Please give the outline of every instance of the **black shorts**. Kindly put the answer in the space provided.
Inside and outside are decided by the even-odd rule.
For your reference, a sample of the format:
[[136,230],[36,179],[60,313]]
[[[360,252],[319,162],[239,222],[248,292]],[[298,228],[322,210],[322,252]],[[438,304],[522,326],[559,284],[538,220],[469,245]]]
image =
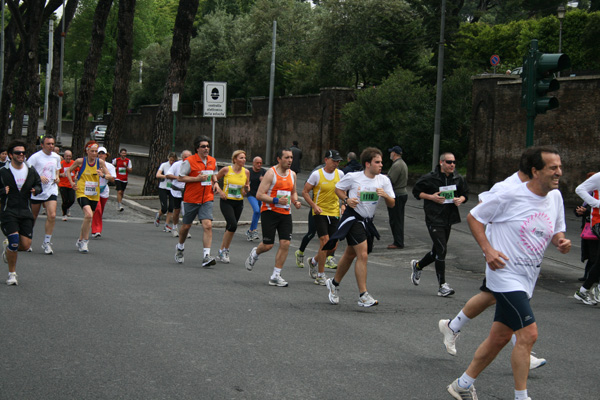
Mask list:
[[278,233],[279,240],[291,240],[293,227],[291,214],[282,214],[269,210],[261,212],[261,221],[263,240],[263,244],[274,244],[275,240],[275,233]]
[[356,220],[348,233],[346,237],[347,244],[350,246],[354,246],[362,243],[367,240],[367,234],[365,229],[362,223]]
[[318,237],[328,236],[332,236],[336,232],[338,225],[339,221],[338,217],[319,215],[313,215],[314,220]]
[[172,209],[170,209],[170,211],[174,210],[178,210],[181,209],[182,202],[182,198],[180,197],[175,197],[171,195],[172,201]]
[[84,205],[85,206],[90,206],[92,211],[95,211],[98,201],[93,201],[86,197],[79,197],[78,199],[77,197],[77,202],[83,210]]
[[2,218],[1,223],[1,229],[5,236],[18,232],[20,236],[24,236],[31,239],[33,232],[33,218],[19,218],[15,216],[5,214]]
[[487,292],[487,293],[491,293],[493,292],[489,289],[487,287],[486,277],[484,277],[482,284],[480,287],[480,291]]
[[32,199],[30,200],[31,204],[42,204],[48,201],[57,201],[57,195],[50,195],[48,199],[44,200],[38,200]]
[[536,322],[532,311],[527,293],[522,291],[515,291],[513,292],[492,292],[496,300],[496,308],[494,320],[503,324],[516,331]]
[[127,186],[127,182],[124,182],[119,180],[115,180],[115,186],[117,191],[125,191],[125,190]]

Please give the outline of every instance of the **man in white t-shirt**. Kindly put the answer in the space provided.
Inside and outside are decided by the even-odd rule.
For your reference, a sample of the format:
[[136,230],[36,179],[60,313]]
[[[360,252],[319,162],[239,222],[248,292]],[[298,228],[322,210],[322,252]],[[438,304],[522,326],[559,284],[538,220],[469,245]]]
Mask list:
[[448,386],[449,393],[456,399],[476,398],[473,382],[478,376],[493,360],[515,333],[517,340],[511,356],[515,386],[515,400],[528,400],[527,385],[531,349],[537,338],[538,332],[530,302],[546,248],[551,243],[562,253],[568,253],[572,244],[564,235],[566,229],[562,197],[548,194],[558,187],[562,171],[560,156],[555,149],[548,147],[538,147],[527,156],[527,163],[530,180],[522,185],[508,187],[487,198],[470,212],[467,219],[474,237],[485,255],[487,287],[492,291],[496,300],[496,310],[493,324],[488,337],[478,348],[471,363],[463,375]]
[[333,279],[327,279],[326,283],[329,293],[329,301],[333,304],[339,304],[338,287],[356,257],[355,272],[359,293],[358,306],[369,307],[379,304],[367,291],[367,268],[368,254],[372,249],[373,239],[379,235],[372,221],[380,198],[384,199],[388,208],[395,206],[395,196],[391,182],[387,176],[381,175],[382,165],[382,153],[378,148],[370,147],[363,150],[360,157],[364,170],[345,175],[336,185],[336,193],[346,207],[339,224],[338,229],[322,249],[327,250],[334,248],[338,240],[345,238],[348,245],[342,257],[339,261],[337,270]]
[[58,183],[60,179],[61,159],[59,155],[54,152],[55,138],[49,135],[45,135],[42,139],[41,144],[41,149],[28,158],[27,163],[34,168],[35,168],[41,178],[43,191],[38,195],[31,195],[31,206],[35,224],[42,205],[43,204],[46,210],[47,216],[45,227],[45,235],[42,247],[45,254],[53,254],[51,240],[55,223],[57,205],[58,189]]
[[171,180],[170,194],[173,198],[172,210],[172,226],[165,225],[165,232],[172,232],[174,238],[179,236],[178,227],[179,218],[183,196],[183,192],[185,188],[185,182],[180,182],[177,178],[179,175],[182,163],[193,154],[188,149],[181,152],[181,159],[173,163],[166,174],[167,179]]

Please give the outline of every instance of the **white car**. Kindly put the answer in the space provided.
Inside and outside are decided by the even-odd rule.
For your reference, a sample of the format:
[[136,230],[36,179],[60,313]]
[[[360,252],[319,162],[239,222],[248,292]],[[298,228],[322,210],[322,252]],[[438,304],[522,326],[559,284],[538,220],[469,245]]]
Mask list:
[[90,136],[91,140],[98,141],[104,141],[105,136],[107,128],[107,125],[98,125],[94,127],[95,128],[91,131]]

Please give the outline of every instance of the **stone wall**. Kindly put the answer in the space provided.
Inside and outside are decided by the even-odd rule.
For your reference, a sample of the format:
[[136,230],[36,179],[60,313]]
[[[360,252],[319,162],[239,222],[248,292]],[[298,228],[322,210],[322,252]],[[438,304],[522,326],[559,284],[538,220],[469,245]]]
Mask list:
[[[467,169],[468,179],[473,192],[487,189],[496,182],[502,180],[517,170],[520,156],[526,144],[526,111],[520,105],[521,87],[521,80],[506,75],[486,75],[473,77],[472,128]],[[561,88],[555,94],[559,101],[559,108],[537,116],[535,120],[534,145],[553,145],[559,150],[563,167],[560,189],[566,202],[575,205],[581,201],[574,193],[574,188],[582,182],[589,171],[598,171],[600,166],[600,152],[598,148],[600,137],[600,76],[575,77],[559,78]]]

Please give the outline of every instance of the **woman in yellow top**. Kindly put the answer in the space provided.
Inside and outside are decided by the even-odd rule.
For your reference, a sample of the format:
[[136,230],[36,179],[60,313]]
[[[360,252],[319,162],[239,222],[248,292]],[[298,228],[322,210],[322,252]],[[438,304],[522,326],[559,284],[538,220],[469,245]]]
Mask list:
[[221,189],[217,183],[215,186],[220,197],[220,209],[226,221],[226,228],[217,259],[221,262],[226,263],[230,263],[229,254],[229,247],[237,227],[238,222],[243,210],[243,196],[249,192],[249,171],[244,167],[246,160],[246,152],[243,150],[235,150],[232,156],[232,165],[222,168],[217,175],[217,181],[223,179],[223,189]]
[[[86,157],[75,160],[65,173],[71,185],[76,191],[76,197],[78,203],[82,209],[84,216],[81,228],[80,236],[76,244],[79,252],[84,253],[88,253],[88,244],[93,215],[99,200],[99,182],[100,176],[110,180],[111,176],[105,164],[104,160],[98,158],[98,151],[99,145],[94,141],[89,141],[85,147]],[[80,168],[77,177],[77,181],[74,183],[71,177],[71,172],[77,168]]]

